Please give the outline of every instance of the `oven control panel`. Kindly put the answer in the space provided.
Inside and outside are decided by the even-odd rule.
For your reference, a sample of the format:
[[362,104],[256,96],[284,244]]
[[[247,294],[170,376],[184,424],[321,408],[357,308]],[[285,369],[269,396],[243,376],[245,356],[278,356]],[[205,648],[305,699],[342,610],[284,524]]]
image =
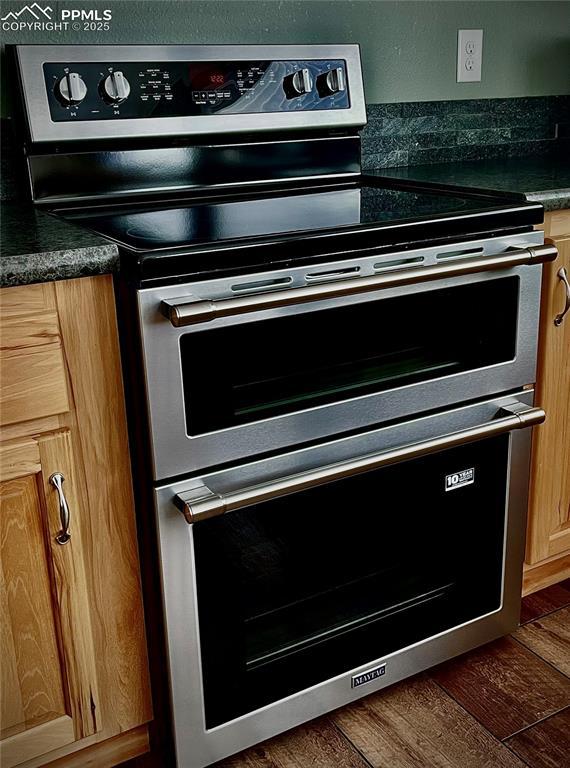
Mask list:
[[32,141],[56,141],[176,135],[215,134],[348,127],[360,127],[366,123],[366,116],[359,49],[356,45],[315,46],[45,46],[16,46],[16,55]]
[[44,64],[43,69],[51,117],[55,121],[138,119],[152,117],[177,117],[222,114],[248,114],[316,110],[349,109],[350,103],[345,61],[339,60],[276,61],[248,61],[235,62],[219,61],[197,62],[115,62],[102,64],[90,62],[61,62]]

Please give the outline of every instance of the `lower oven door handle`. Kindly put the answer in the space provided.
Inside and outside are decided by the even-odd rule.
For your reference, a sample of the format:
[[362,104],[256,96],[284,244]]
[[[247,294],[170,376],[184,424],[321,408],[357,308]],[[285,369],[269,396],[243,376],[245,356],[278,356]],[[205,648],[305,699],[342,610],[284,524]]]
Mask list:
[[174,496],[174,502],[184,515],[188,523],[193,523],[296,492],[307,490],[326,483],[346,478],[396,463],[417,458],[446,449],[456,447],[482,439],[533,426],[542,423],[545,418],[545,411],[538,407],[530,407],[517,402],[511,405],[501,408],[499,417],[486,423],[379,453],[362,456],[348,461],[325,466],[277,479],[267,483],[241,489],[224,494],[216,494],[204,484]]
[[340,282],[288,289],[218,300],[202,299],[187,301],[173,299],[161,302],[161,312],[176,327],[183,327],[213,320],[219,318],[288,306],[370,292],[382,289],[413,284],[493,270],[507,269],[523,265],[532,265],[555,260],[558,254],[556,247],[550,243],[509,250],[493,256],[468,259],[458,262],[414,268],[369,277],[348,279]]

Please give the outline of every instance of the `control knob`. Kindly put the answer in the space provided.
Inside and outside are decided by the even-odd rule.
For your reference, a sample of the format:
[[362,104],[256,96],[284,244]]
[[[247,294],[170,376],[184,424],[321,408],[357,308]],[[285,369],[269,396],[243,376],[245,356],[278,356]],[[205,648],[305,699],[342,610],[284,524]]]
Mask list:
[[64,106],[73,105],[77,105],[83,101],[87,93],[87,87],[81,76],[75,72],[68,72],[58,82],[56,88],[56,95]]
[[338,67],[327,72],[320,74],[317,78],[317,88],[320,96],[322,97],[345,91],[346,89],[344,70],[342,67]]
[[110,75],[105,78],[101,84],[101,95],[106,102],[112,104],[118,104],[127,99],[130,93],[130,85],[122,71],[113,71]]
[[304,68],[299,70],[292,74],[285,77],[283,83],[283,87],[287,98],[293,98],[311,92],[313,87],[313,81],[310,73],[308,69]]

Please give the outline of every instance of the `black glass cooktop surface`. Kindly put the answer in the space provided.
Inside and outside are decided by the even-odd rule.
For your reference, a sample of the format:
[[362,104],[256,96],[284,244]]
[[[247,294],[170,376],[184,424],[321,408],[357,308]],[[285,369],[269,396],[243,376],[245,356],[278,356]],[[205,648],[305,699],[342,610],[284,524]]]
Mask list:
[[188,200],[181,203],[162,203],[162,207],[116,207],[112,211],[71,214],[75,221],[133,251],[146,252],[187,248],[208,244],[313,232],[317,230],[334,230],[387,225],[398,222],[464,217],[477,212],[492,211],[514,205],[513,201],[491,196],[391,188],[358,184],[340,188],[290,192],[259,196]]

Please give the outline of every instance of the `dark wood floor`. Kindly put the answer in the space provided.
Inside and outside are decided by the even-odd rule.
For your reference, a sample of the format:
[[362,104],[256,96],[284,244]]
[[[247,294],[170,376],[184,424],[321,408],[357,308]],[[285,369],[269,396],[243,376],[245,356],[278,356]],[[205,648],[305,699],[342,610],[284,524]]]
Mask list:
[[217,764],[215,768],[525,768],[570,768],[570,579],[524,599],[520,628],[511,636],[497,641],[282,735]]

